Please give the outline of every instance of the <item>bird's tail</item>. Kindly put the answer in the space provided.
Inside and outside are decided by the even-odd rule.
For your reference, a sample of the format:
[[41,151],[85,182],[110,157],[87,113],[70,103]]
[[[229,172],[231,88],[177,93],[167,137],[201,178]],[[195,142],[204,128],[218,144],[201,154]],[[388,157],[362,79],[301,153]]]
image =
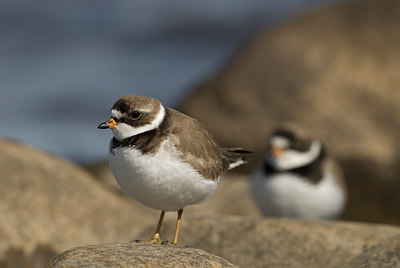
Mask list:
[[247,155],[253,153],[250,151],[244,150],[241,148],[221,148],[221,152],[223,156],[223,161],[224,167],[224,171],[232,169],[241,165],[247,163],[248,156]]

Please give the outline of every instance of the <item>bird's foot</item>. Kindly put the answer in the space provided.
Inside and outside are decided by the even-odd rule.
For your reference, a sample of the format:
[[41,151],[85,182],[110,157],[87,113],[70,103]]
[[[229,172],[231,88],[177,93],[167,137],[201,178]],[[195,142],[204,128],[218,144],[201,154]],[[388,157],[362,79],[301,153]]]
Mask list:
[[147,242],[150,244],[162,244],[163,242],[158,238],[153,238]]
[[151,238],[153,239],[147,240],[134,240],[135,243],[146,244],[163,244],[164,242],[159,239]]
[[164,245],[168,245],[177,246],[177,243],[173,242],[169,242],[168,240],[166,241],[164,241],[160,244]]

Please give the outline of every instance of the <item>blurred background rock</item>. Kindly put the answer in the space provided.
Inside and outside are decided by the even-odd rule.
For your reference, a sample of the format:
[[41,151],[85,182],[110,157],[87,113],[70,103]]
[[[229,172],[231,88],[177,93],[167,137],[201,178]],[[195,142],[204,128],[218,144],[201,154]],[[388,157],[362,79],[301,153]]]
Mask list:
[[[243,48],[219,74],[205,82],[181,103],[181,110],[205,123],[223,145],[238,144],[256,152],[255,158],[259,160],[267,146],[266,139],[272,128],[282,122],[293,121],[301,125],[323,141],[331,153],[342,164],[349,188],[349,200],[344,219],[392,223],[400,224],[400,195],[396,193],[400,186],[399,152],[400,144],[400,55],[398,49],[400,45],[400,3],[396,1],[357,1],[343,4],[295,18],[259,35]],[[257,161],[251,163],[256,166]]]
[[[399,247],[387,238],[398,234],[400,219],[399,173],[400,92],[400,55],[400,3],[394,0],[376,1],[317,1],[313,0],[192,2],[171,1],[167,3],[126,1],[7,1],[0,2],[0,135],[30,145],[25,146],[6,139],[0,139],[0,189],[2,194],[0,204],[0,267],[23,266],[40,267],[52,257],[74,246],[97,243],[150,238],[144,235],[155,228],[159,212],[147,208],[126,197],[116,185],[106,163],[107,145],[112,133],[98,132],[96,126],[109,116],[110,107],[118,97],[128,94],[139,94],[160,99],[165,105],[175,107],[197,118],[208,127],[222,145],[239,145],[255,152],[251,164],[241,170],[244,174],[230,174],[223,177],[216,193],[207,203],[185,210],[183,226],[186,230],[209,229],[208,224],[228,221],[220,227],[231,235],[249,216],[261,228],[275,228],[277,238],[263,236],[258,240],[271,239],[272,244],[279,244],[287,229],[314,228],[303,222],[292,221],[287,225],[261,218],[248,192],[249,172],[260,162],[269,132],[282,121],[296,121],[321,138],[343,167],[349,190],[349,202],[342,219],[396,225],[384,230],[374,223],[365,228],[352,224],[349,233],[361,228],[371,242],[349,246],[355,248],[345,261],[366,264],[377,254]],[[191,242],[188,232],[184,230],[187,244],[207,250],[237,264],[248,264],[249,258],[228,255],[237,235],[229,242],[225,235],[211,234],[212,245],[208,246],[206,234],[198,233],[199,238]],[[321,238],[344,227],[334,222],[325,225]],[[329,249],[321,260],[336,258],[335,252],[348,252],[344,246],[339,250]],[[166,219],[165,231],[173,227],[175,214]],[[311,265],[315,254],[312,247],[310,258],[304,260],[306,265]],[[270,260],[272,266],[288,259],[285,257]],[[268,254],[270,247],[262,248],[256,254]],[[231,231],[228,215],[235,215]],[[294,230],[293,237],[304,235]],[[247,240],[255,235],[250,229]],[[170,239],[162,230],[163,239]],[[33,149],[31,145],[51,154]],[[193,227],[188,226],[192,217]]]

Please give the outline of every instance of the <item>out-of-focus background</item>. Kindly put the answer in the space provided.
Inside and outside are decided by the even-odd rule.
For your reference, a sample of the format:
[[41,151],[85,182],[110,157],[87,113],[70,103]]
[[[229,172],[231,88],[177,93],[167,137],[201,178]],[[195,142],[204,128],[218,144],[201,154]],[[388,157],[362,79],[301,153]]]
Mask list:
[[[400,239],[400,169],[398,164],[400,160],[400,3],[395,0],[336,1],[332,0],[212,1],[48,1],[0,1],[0,215],[0,267],[41,267],[53,257],[70,248],[81,245],[149,238],[156,224],[158,212],[143,206],[125,195],[116,184],[107,164],[107,150],[111,132],[98,130],[97,125],[109,118],[110,108],[119,97],[129,94],[137,94],[160,99],[164,103],[196,118],[207,126],[222,146],[239,146],[254,151],[249,164],[223,177],[215,195],[207,203],[186,209],[181,233],[183,245],[199,248],[220,256],[242,267],[313,267],[342,267],[344,263],[356,268],[364,263],[379,268],[393,259],[378,259],[383,256],[396,258]],[[263,218],[249,193],[249,180],[254,168],[258,166],[267,147],[267,137],[275,126],[287,122],[295,122],[323,141],[328,151],[342,167],[348,189],[348,202],[340,222],[290,221]],[[162,236],[170,240],[175,218],[168,214]]]
[[240,46],[261,29],[303,11],[325,6],[335,0],[236,1],[169,1],[165,3],[158,1],[129,1],[125,0],[109,1],[49,1],[5,0],[0,3],[1,28],[0,63],[0,135],[10,137],[42,149],[78,162],[90,162],[104,157],[106,153],[104,142],[111,134],[97,131],[96,126],[108,117],[111,106],[119,97],[129,94],[143,95],[160,99],[166,106],[177,106],[184,96],[194,90],[194,86],[216,72]]

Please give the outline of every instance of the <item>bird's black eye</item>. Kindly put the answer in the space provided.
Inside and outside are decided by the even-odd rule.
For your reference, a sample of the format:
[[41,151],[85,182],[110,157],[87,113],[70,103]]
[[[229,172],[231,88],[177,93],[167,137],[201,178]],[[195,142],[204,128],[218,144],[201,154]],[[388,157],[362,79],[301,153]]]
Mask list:
[[135,120],[139,119],[142,115],[140,112],[136,111],[134,111],[131,115],[131,117]]

